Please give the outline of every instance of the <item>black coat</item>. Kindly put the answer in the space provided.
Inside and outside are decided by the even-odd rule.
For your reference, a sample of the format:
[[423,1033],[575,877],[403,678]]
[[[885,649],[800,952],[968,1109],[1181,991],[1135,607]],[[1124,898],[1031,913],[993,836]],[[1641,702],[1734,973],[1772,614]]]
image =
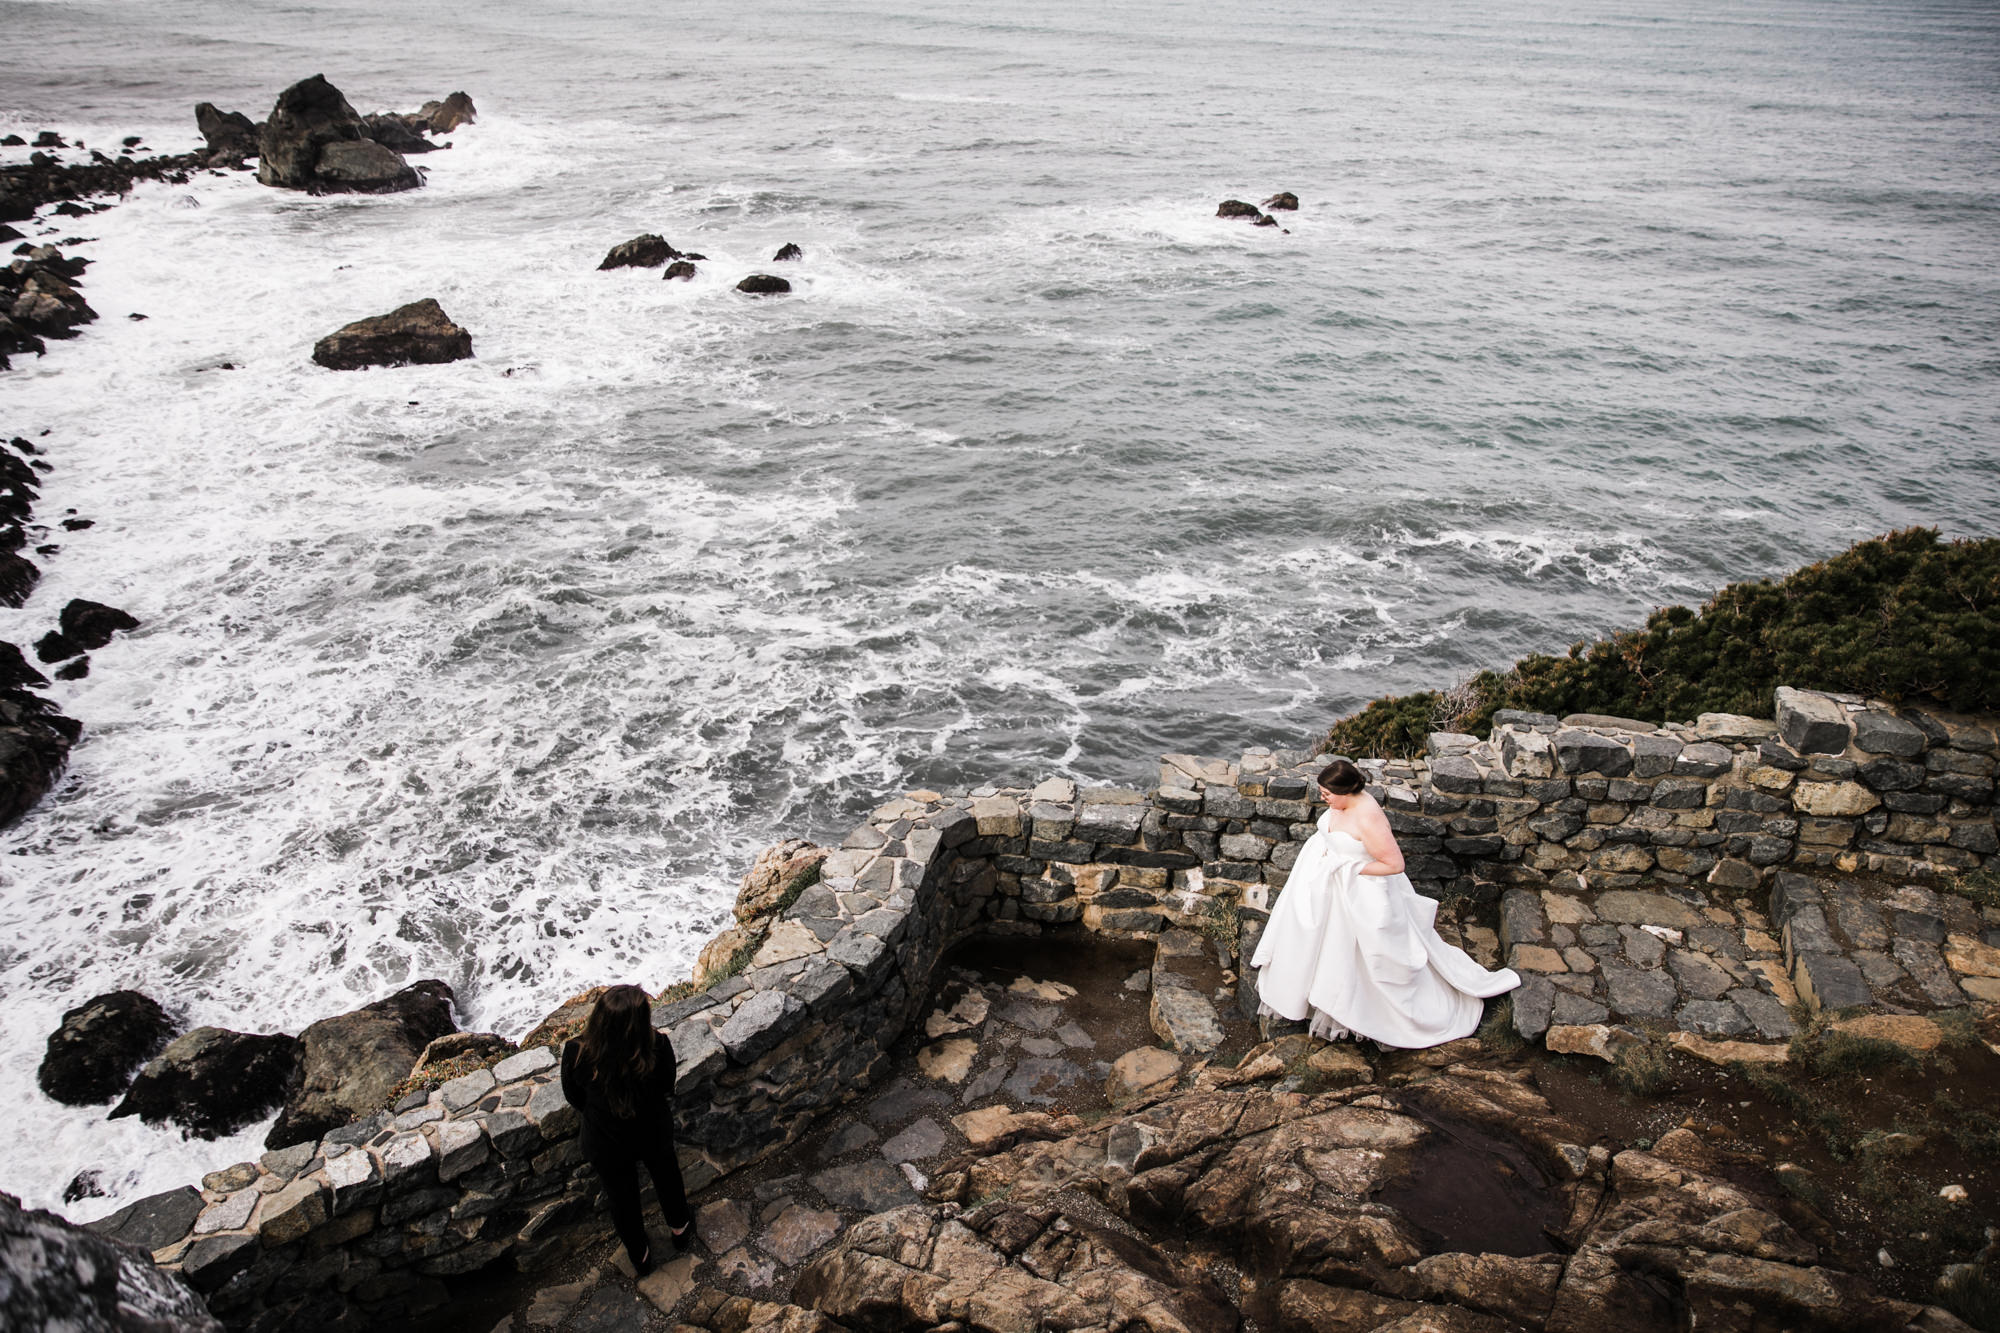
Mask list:
[[675,1055],[667,1034],[655,1030],[656,1058],[654,1070],[640,1087],[635,1116],[620,1116],[611,1108],[578,1041],[568,1041],[562,1049],[561,1078],[565,1098],[578,1109],[582,1120],[581,1148],[587,1156],[644,1156],[670,1147],[673,1141],[673,1096],[676,1067]]

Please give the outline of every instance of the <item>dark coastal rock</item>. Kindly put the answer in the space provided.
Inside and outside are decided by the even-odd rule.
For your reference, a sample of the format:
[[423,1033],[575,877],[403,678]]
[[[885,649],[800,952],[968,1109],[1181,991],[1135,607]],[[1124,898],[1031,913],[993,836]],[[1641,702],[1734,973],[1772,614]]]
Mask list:
[[69,146],[60,134],[54,131],[46,130],[39,132],[34,142],[34,146],[40,148],[65,148]]
[[204,138],[211,159],[238,160],[259,155],[258,126],[241,112],[223,112],[209,102],[197,103],[194,109],[197,128]]
[[314,1022],[299,1035],[299,1056],[282,1112],[265,1140],[267,1148],[274,1150],[309,1141],[387,1106],[393,1089],[402,1081],[432,1041],[454,1031],[451,988],[440,980],[423,980],[352,1012]]
[[1291,192],[1281,191],[1266,199],[1263,203],[1263,208],[1269,210],[1296,211],[1299,206],[1297,196]]
[[369,139],[400,154],[426,153],[437,150],[438,146],[430,141],[418,127],[424,123],[418,118],[394,114],[376,114],[363,117],[363,132]]
[[19,134],[11,133],[0,139],[0,146],[15,147],[26,146],[27,141]]
[[1252,221],[1252,225],[1258,227],[1275,227],[1279,225],[1276,219],[1266,214],[1261,214]]
[[22,689],[0,690],[0,827],[12,823],[38,802],[61,776],[70,750],[81,731],[81,724],[61,714],[48,700]]
[[680,257],[680,252],[658,235],[649,233],[640,235],[611,248],[598,267],[599,271],[628,267],[652,268]]
[[773,258],[773,262],[798,261],[803,259],[804,255],[803,249],[795,243],[787,243],[778,250]]
[[63,339],[73,337],[78,326],[96,321],[98,316],[65,275],[59,254],[53,262],[31,257],[17,260],[10,266],[4,285],[9,297],[6,310],[7,318],[19,329],[38,337]]
[[36,1078],[42,1091],[56,1101],[77,1106],[108,1102],[127,1087],[137,1069],[160,1052],[174,1034],[175,1025],[161,1006],[146,995],[129,989],[97,996],[64,1014],[60,1026],[51,1034]]
[[0,554],[0,604],[17,608],[24,605],[40,578],[40,571],[33,563],[17,553]]
[[295,84],[280,94],[259,135],[258,181],[275,187],[316,192],[392,192],[418,187],[422,177],[395,152],[367,137],[365,123],[339,91],[319,74]]
[[334,370],[348,370],[371,366],[392,366],[408,364],[441,364],[472,356],[472,340],[469,332],[452,322],[434,299],[425,298],[384,315],[353,322],[315,343],[312,359],[318,364]]
[[[0,1253],[6,1256],[0,1278],[0,1327],[17,1330],[74,1330],[87,1333],[220,1333],[223,1327],[180,1280],[156,1268],[147,1249],[73,1224],[48,1212],[24,1210],[16,1197],[0,1192]],[[198,1211],[200,1195],[187,1189]]]
[[1264,215],[1257,206],[1241,200],[1231,199],[1223,201],[1218,207],[1215,216],[1222,218],[1243,218],[1254,219]]
[[136,629],[141,624],[135,617],[117,608],[83,599],[74,599],[65,605],[59,615],[60,633],[86,651],[107,646],[115,632]]
[[[50,631],[37,640],[34,646],[37,659],[45,663],[60,662],[76,656],[84,651],[81,647],[58,631]],[[22,682],[28,684],[47,684],[44,680],[40,682],[30,681]]]
[[315,175],[316,189],[321,192],[388,193],[417,188],[422,182],[417,170],[409,165],[398,152],[371,139],[328,143],[320,150]]
[[[25,687],[42,687],[48,684],[48,678],[28,663],[18,647],[10,642],[0,641],[0,689],[19,689]],[[42,661],[58,660],[44,657]]]
[[782,294],[791,292],[791,284],[783,278],[765,274],[753,274],[742,279],[736,286],[737,291],[753,294]]
[[668,265],[663,275],[664,280],[691,280],[698,274],[695,264],[685,259],[679,259]]
[[205,1025],[174,1040],[143,1068],[109,1119],[137,1115],[150,1124],[172,1121],[196,1138],[220,1138],[260,1119],[283,1102],[297,1063],[299,1042],[287,1034],[245,1034]]
[[54,674],[56,680],[71,681],[86,678],[90,670],[90,659],[86,656],[77,658],[61,667]]
[[476,120],[476,109],[472,100],[466,92],[456,91],[440,102],[425,102],[416,115],[425,120],[432,134],[445,134]]

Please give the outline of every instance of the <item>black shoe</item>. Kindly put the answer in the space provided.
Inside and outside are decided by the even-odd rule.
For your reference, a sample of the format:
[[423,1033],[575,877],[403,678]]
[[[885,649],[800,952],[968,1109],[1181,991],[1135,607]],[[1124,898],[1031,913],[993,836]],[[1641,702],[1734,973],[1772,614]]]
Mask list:
[[695,1239],[694,1225],[691,1221],[679,1229],[671,1232],[672,1243],[676,1252],[685,1252],[691,1247]]
[[650,1274],[653,1270],[650,1248],[650,1244],[645,1253],[632,1262],[636,1278],[643,1278]]

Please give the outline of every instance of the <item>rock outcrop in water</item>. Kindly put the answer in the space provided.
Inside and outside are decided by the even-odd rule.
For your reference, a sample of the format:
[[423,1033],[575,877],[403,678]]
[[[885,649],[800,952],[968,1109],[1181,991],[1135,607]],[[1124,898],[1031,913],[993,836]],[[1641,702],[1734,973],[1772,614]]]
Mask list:
[[448,133],[464,125],[474,123],[476,119],[476,109],[470,96],[463,91],[455,91],[441,101],[425,102],[414,117],[421,119],[432,134]]
[[737,283],[736,290],[750,294],[784,294],[791,292],[791,285],[788,280],[768,274],[754,274],[746,277]]
[[24,1210],[16,1197],[0,1192],[0,1326],[12,1330],[73,1330],[77,1333],[221,1333],[223,1327],[180,1280],[155,1268],[147,1248],[101,1235],[46,1212]]
[[803,261],[804,256],[802,248],[795,243],[787,243],[776,252],[773,257],[773,262]]
[[602,271],[625,267],[654,268],[681,257],[681,253],[659,235],[646,233],[612,247],[598,266],[598,270]]
[[77,1106],[108,1102],[127,1088],[136,1070],[160,1052],[174,1034],[174,1024],[159,1003],[137,991],[121,990],[97,996],[64,1014],[60,1026],[50,1037],[36,1078],[42,1091],[56,1101]]
[[80,326],[99,318],[75,287],[88,261],[66,258],[55,246],[35,247],[0,271],[0,370],[8,367],[10,355],[23,352],[44,353],[44,340],[73,338]]
[[667,266],[663,274],[663,280],[677,280],[686,281],[691,280],[698,274],[695,264],[686,259],[678,259]]
[[283,1109],[266,1139],[266,1147],[275,1150],[311,1140],[387,1105],[393,1092],[432,1041],[454,1031],[451,988],[440,980],[424,980],[352,1012],[320,1020],[306,1027],[299,1037],[299,1056]]
[[352,322],[317,342],[311,358],[319,365],[339,371],[366,367],[448,363],[473,356],[472,339],[468,331],[452,322],[435,299],[427,298],[398,308],[387,314]]
[[219,165],[234,165],[259,154],[259,127],[241,112],[223,112],[209,102],[200,102],[194,109],[197,127],[205,141],[210,162]]
[[108,1116],[113,1119],[136,1115],[150,1124],[174,1122],[196,1138],[218,1139],[262,1118],[283,1101],[297,1063],[299,1042],[286,1034],[245,1034],[204,1025],[172,1041],[142,1069],[119,1105]]
[[421,176],[396,151],[367,137],[364,121],[339,91],[319,74],[282,91],[259,135],[258,180],[267,185],[316,193],[337,192],[387,193],[421,186]]
[[1263,208],[1272,211],[1296,211],[1300,206],[1296,195],[1288,191],[1281,191],[1263,201]]

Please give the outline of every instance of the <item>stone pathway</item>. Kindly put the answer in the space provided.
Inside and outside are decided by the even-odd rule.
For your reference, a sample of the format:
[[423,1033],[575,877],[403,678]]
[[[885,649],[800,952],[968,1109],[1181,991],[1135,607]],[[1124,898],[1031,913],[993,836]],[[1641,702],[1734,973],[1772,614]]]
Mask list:
[[1743,894],[1708,886],[1621,889],[1589,894],[1512,889],[1500,901],[1500,936],[1508,964],[1524,976],[1514,999],[1514,1022],[1523,1037],[1561,1041],[1557,1029],[1617,1022],[1663,1023],[1699,1038],[1778,1042],[1793,1036],[1798,1004],[1811,1013],[1862,1008],[1893,1014],[1916,1014],[2000,998],[2000,911],[1978,908],[1963,897],[1919,886],[1782,872],[1775,876],[1765,911]]
[[[1204,937],[1181,933],[1167,949],[1135,944],[1119,950],[1099,942],[1006,941],[971,944],[939,971],[945,979],[921,1027],[897,1047],[898,1069],[882,1086],[828,1118],[813,1134],[777,1157],[726,1178],[696,1195],[698,1243],[635,1283],[615,1242],[606,1238],[558,1268],[503,1295],[469,1285],[463,1307],[428,1326],[478,1333],[625,1333],[668,1329],[703,1288],[764,1300],[783,1299],[801,1268],[860,1218],[919,1200],[932,1164],[1009,1131],[1022,1115],[1100,1117],[1121,1102],[1212,1058],[1225,1070],[1259,1035],[1235,1009],[1234,979]],[[649,1230],[664,1256],[672,1255],[659,1212],[649,1206]],[[1124,1073],[1141,1068],[1149,1072],[1136,1083]],[[1182,1042],[1178,1053],[1156,1044]]]

